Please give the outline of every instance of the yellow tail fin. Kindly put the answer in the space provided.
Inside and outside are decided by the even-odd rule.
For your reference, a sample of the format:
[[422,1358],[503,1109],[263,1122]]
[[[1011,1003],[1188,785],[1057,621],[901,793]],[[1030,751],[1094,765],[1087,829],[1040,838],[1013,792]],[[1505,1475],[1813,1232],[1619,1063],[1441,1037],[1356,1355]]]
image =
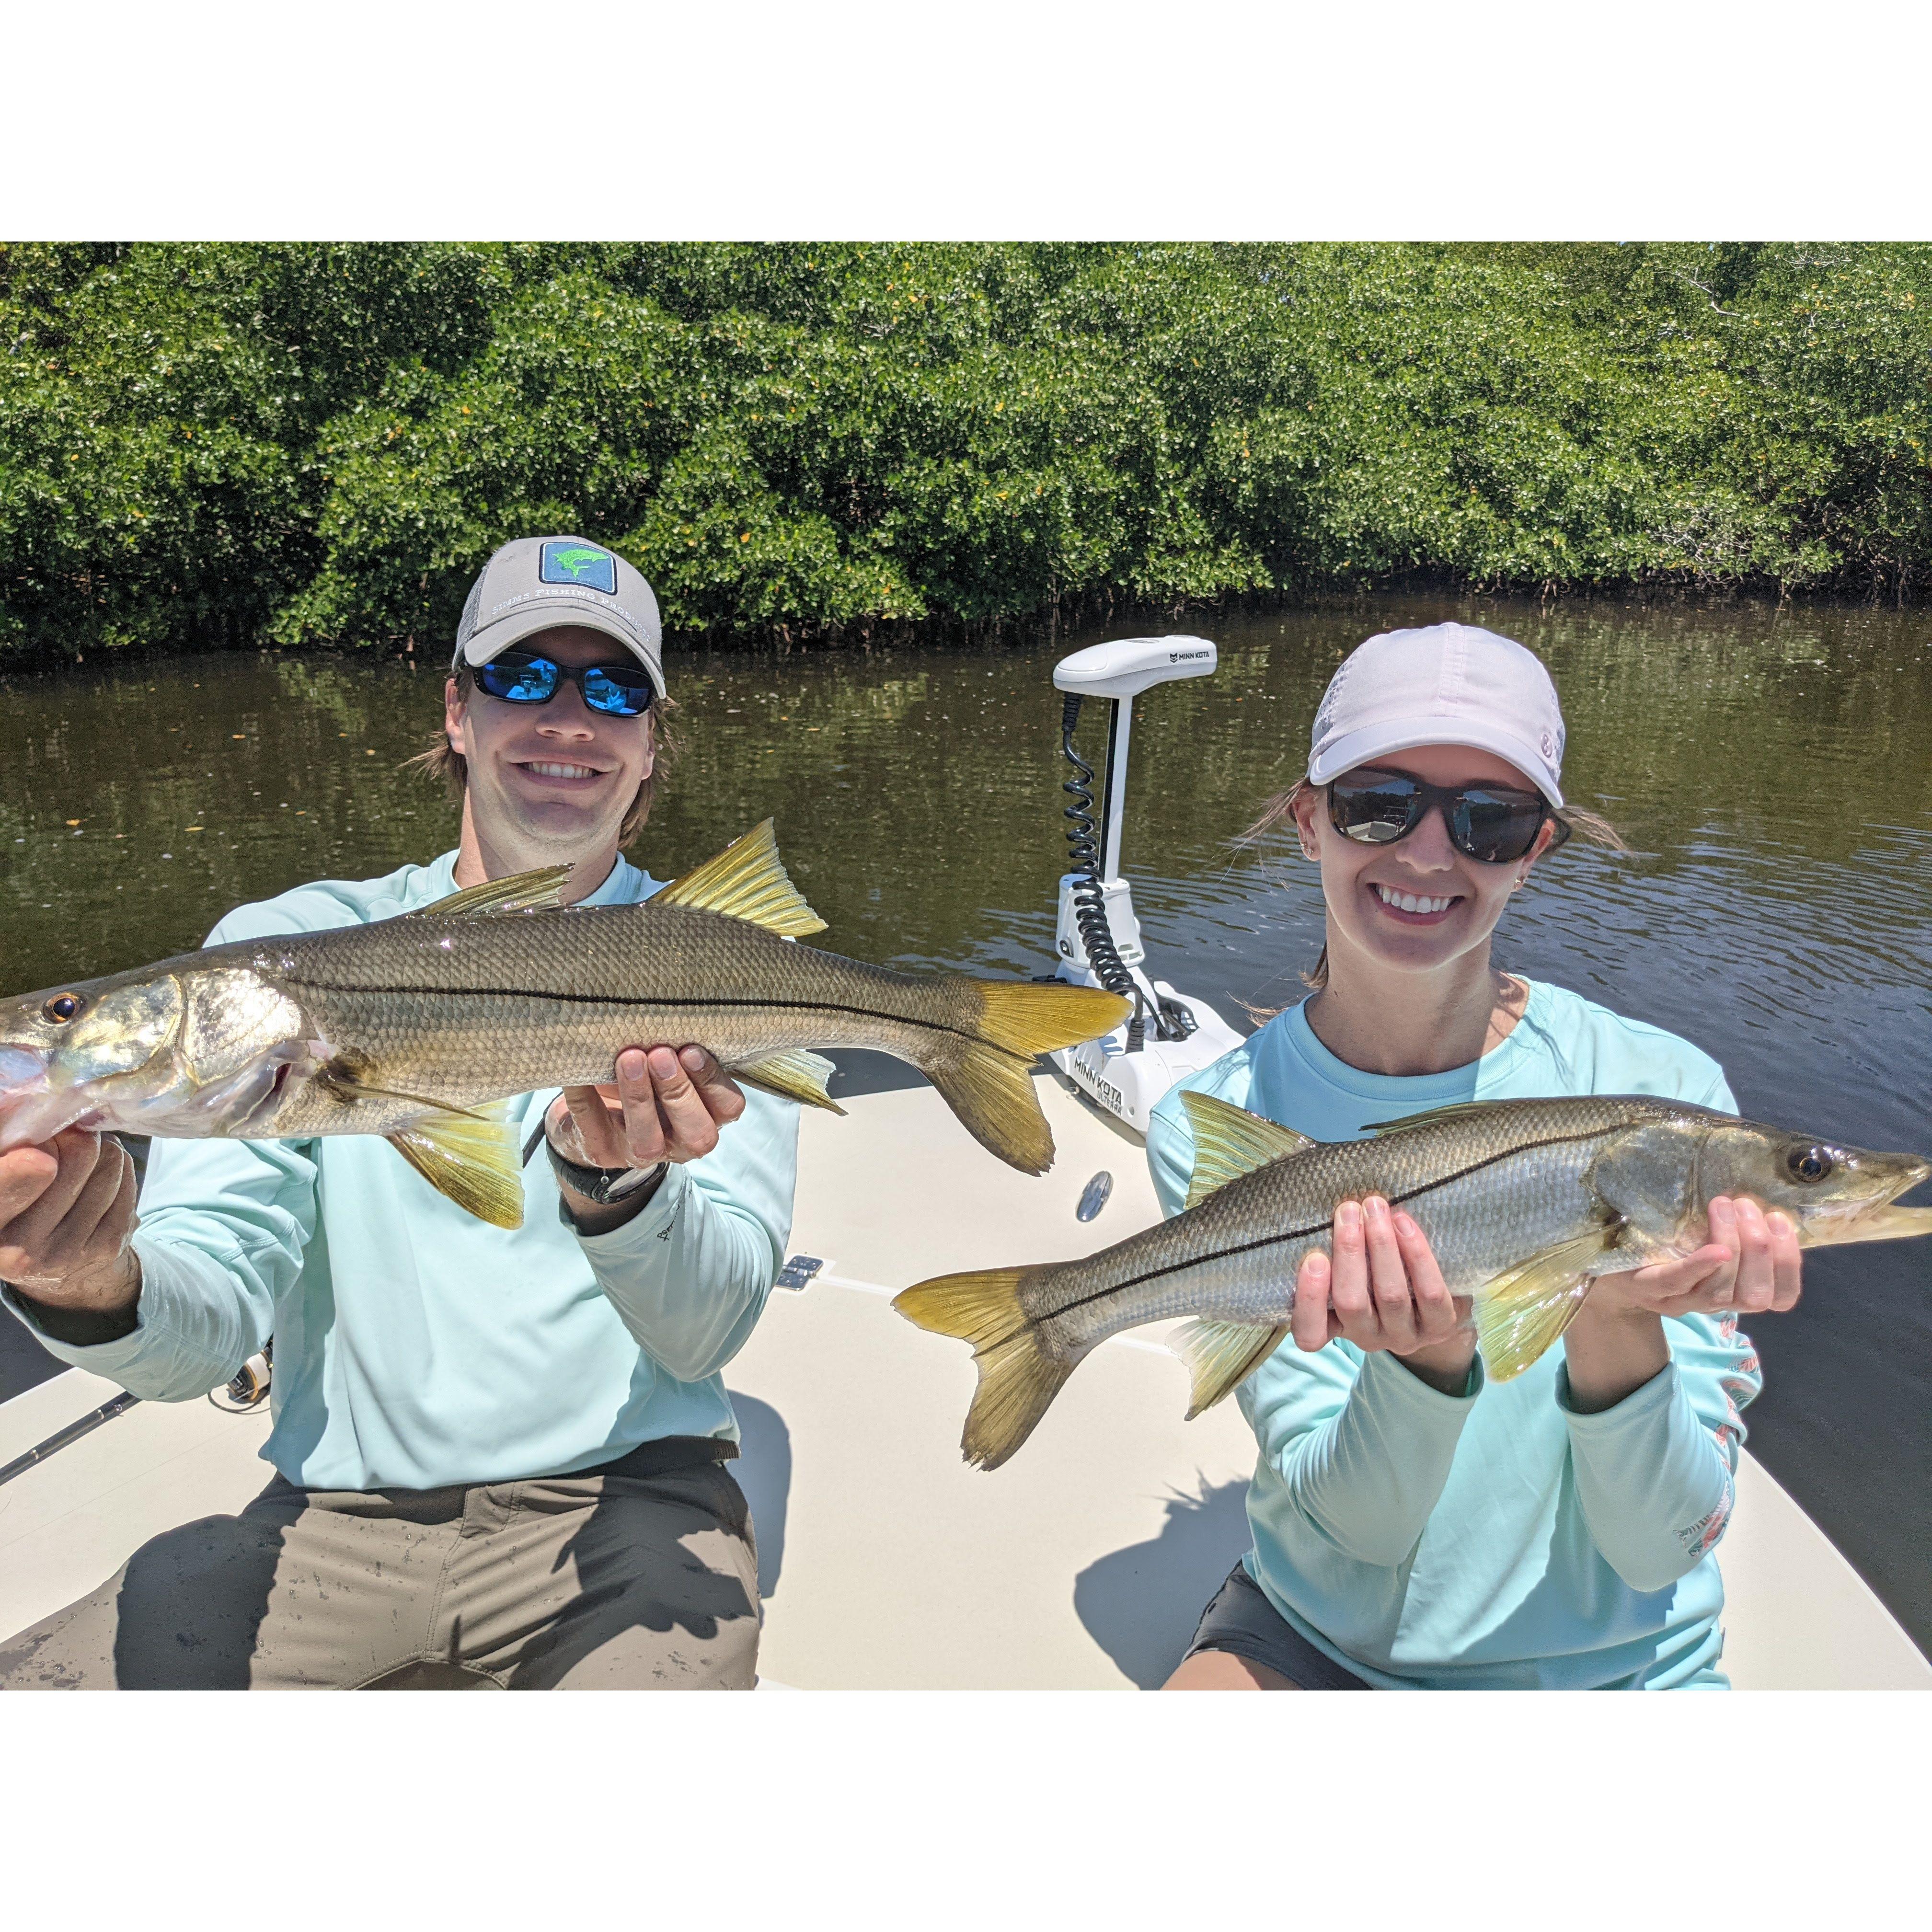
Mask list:
[[1040,1054],[1102,1036],[1121,1023],[1132,1010],[1130,1000],[1097,988],[1023,981],[977,982],[983,1004],[979,1032],[982,1040],[1006,1052],[1030,1060]]
[[1032,1087],[1032,1062],[987,1046],[967,1042],[950,1042],[943,1061],[924,1069],[954,1114],[983,1147],[1012,1167],[1030,1174],[1040,1174],[1051,1166],[1055,1153],[1052,1136]]
[[965,1423],[961,1446],[967,1461],[986,1469],[999,1467],[1024,1443],[1072,1371],[1072,1364],[1055,1362],[1044,1352],[1040,1334],[1021,1304],[1022,1288],[1039,1269],[1011,1268],[946,1275],[914,1286],[895,1298],[893,1307],[922,1328],[972,1342],[980,1380]]
[[975,1040],[952,1040],[922,1068],[963,1124],[986,1149],[1021,1171],[1037,1175],[1051,1166],[1054,1151],[1052,1136],[1033,1089],[1030,1072],[1034,1058],[1042,1052],[1101,1036],[1118,1025],[1130,1010],[1129,1001],[1102,989],[1040,983],[967,981],[978,1010],[974,1016]]

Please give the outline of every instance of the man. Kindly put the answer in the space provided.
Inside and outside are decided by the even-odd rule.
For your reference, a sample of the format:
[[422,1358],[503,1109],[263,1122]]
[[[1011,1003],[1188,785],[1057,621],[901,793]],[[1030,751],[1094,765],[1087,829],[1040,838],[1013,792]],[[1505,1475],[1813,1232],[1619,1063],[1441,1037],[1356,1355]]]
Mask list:
[[[796,1107],[737,1086],[697,1046],[644,1042],[618,1056],[614,1085],[527,1096],[526,1209],[516,1233],[490,1228],[435,1192],[380,1139],[155,1141],[136,1220],[131,1166],[118,1142],[76,1130],[0,1157],[0,1292],[52,1352],[152,1400],[199,1399],[274,1336],[274,1426],[264,1453],[279,1474],[240,1515],[196,1522],[150,1542],[102,1589],[0,1646],[0,1688],[180,1685],[520,1688],[752,1686],[758,1636],[755,1557],[744,1496],[726,1468],[737,1434],[719,1372],[752,1332],[785,1251],[796,1166]],[[316,883],[228,914],[209,943],[393,917],[488,879],[568,862],[572,902],[635,902],[657,887],[619,852],[647,812],[662,742],[652,715],[665,698],[658,611],[650,587],[623,560],[578,538],[513,542],[494,554],[470,592],[445,697],[446,748],[430,759],[462,788],[461,838],[456,851],[371,881]]]

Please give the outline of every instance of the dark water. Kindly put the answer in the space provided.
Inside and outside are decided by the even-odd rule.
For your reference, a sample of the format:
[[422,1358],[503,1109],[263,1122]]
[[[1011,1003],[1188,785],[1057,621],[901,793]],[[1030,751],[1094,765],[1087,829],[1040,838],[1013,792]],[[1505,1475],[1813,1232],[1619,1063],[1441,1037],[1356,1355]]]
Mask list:
[[[1189,624],[1221,645],[1218,676],[1158,690],[1138,709],[1125,860],[1156,971],[1241,1022],[1235,1000],[1286,1004],[1320,941],[1316,878],[1282,838],[1239,850],[1232,842],[1264,796],[1297,775],[1316,698],[1336,662],[1372,629],[1454,616],[1510,632],[1544,655],[1558,679],[1570,728],[1568,790],[1615,818],[1639,855],[1616,860],[1574,841],[1516,903],[1498,937],[1499,960],[1684,1034],[1723,1061],[1745,1112],[1879,1148],[1932,1147],[1932,618],[1864,610],[1662,610],[1414,600]],[[0,776],[0,985],[20,991],[191,948],[228,906],[318,875],[371,875],[453,843],[454,814],[427,782],[397,768],[436,722],[440,677],[404,664],[242,656],[1,680],[12,751]],[[1022,652],[674,657],[683,748],[666,800],[633,854],[662,877],[711,852],[767,812],[835,949],[882,962],[1047,970],[1062,850],[1052,659],[1091,637]],[[1813,1256],[1800,1310],[1756,1324],[1768,1387],[1749,1414],[1751,1444],[1928,1648],[1932,1648],[1932,1248],[1905,1243]],[[0,1350],[32,1347],[4,1323]]]

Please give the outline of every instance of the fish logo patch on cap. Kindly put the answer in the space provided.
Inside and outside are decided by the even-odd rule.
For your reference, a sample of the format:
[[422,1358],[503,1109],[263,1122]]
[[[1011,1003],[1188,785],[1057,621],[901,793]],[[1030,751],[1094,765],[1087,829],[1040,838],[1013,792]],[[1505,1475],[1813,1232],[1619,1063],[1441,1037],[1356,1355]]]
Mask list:
[[539,574],[541,582],[590,587],[615,596],[616,590],[615,559],[610,553],[589,544],[566,541],[547,541],[542,547]]

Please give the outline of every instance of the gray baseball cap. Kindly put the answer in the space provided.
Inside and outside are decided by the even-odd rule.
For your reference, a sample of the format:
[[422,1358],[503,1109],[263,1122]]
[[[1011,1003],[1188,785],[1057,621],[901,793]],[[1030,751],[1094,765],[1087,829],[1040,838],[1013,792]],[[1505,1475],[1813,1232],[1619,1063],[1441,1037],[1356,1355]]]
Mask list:
[[628,562],[608,549],[574,536],[527,537],[506,544],[494,553],[472,586],[458,627],[452,666],[483,664],[519,641],[552,626],[577,625],[601,631],[620,643],[646,668],[658,698],[667,696],[662,657],[662,629],[657,602],[649,584]]
[[1322,785],[1350,770],[1405,749],[1438,743],[1469,746],[1504,758],[1528,776],[1553,807],[1564,805],[1558,782],[1566,734],[1555,687],[1541,661],[1520,643],[1480,628],[1451,622],[1378,634],[1359,646],[1336,670],[1320,704],[1311,736],[1308,780]]

